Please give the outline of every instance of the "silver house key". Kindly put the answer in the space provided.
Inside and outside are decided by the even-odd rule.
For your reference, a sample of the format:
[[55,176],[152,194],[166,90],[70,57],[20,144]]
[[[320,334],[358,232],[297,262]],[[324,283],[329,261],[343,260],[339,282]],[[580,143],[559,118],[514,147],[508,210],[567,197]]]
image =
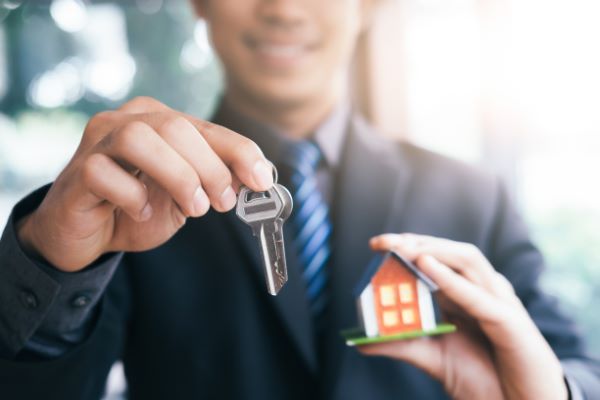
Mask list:
[[285,187],[277,183],[277,171],[273,165],[274,177],[274,185],[270,190],[263,192],[255,192],[245,186],[241,187],[238,197],[236,208],[236,214],[241,220],[252,228],[253,235],[258,238],[263,262],[268,292],[272,295],[276,295],[288,280],[285,253],[283,231],[283,224],[290,215],[292,210],[292,196]]

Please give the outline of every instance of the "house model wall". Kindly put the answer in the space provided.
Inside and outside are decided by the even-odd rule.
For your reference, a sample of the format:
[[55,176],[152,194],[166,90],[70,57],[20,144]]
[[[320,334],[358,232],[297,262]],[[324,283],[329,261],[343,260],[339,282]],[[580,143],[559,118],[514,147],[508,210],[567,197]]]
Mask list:
[[437,287],[434,283],[420,272],[412,263],[395,253],[390,252],[374,261],[367,271],[358,289],[357,296],[357,306],[361,323],[367,337],[386,336],[404,332],[433,330],[437,326],[432,296]]

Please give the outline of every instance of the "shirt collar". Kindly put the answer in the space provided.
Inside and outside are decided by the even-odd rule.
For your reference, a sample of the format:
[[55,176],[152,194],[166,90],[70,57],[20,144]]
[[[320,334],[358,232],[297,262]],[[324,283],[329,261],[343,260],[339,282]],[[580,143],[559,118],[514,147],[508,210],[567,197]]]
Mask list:
[[[273,126],[256,121],[233,108],[226,100],[222,99],[213,117],[213,122],[233,130],[249,138],[258,144],[267,158],[273,161],[277,164],[285,147],[289,145],[295,141],[287,137],[284,133]],[[351,109],[348,100],[339,102],[328,116],[317,128],[311,137],[320,148],[327,166],[334,168],[338,166],[340,162],[343,145],[349,122]]]

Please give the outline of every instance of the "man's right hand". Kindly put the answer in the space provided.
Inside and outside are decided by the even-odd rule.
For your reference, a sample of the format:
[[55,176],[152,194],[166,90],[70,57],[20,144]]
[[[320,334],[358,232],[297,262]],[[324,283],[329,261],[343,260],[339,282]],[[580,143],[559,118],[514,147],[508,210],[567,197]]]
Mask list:
[[216,210],[222,212],[232,209],[236,201],[235,193],[241,182],[256,191],[269,189],[273,183],[272,170],[258,146],[250,140],[223,127],[180,113],[153,99],[141,97],[124,104],[119,110],[99,113],[89,121],[77,151],[51,187],[38,209],[20,221],[17,234],[26,251],[47,261],[60,270],[74,272],[84,268],[105,253],[115,251],[143,251],[159,246],[175,234],[190,216],[196,217],[204,215],[211,206]]

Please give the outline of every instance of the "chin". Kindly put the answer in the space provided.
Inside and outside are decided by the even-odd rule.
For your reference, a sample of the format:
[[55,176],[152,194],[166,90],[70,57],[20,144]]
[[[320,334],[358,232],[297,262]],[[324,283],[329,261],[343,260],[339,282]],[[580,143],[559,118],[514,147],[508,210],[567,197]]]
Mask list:
[[251,80],[246,87],[251,97],[262,103],[274,109],[281,108],[286,108],[303,104],[314,100],[326,92],[325,85],[315,85],[315,82],[304,79],[288,79],[269,78],[261,79]]

